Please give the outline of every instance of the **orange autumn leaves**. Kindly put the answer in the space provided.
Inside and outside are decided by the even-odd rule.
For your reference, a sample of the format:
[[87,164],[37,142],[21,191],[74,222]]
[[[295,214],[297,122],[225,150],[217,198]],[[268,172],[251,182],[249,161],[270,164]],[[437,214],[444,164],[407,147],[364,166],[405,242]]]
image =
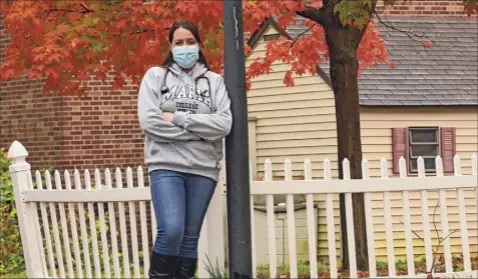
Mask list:
[[[88,90],[88,81],[93,77],[106,81],[111,74],[113,88],[120,88],[130,81],[137,85],[147,68],[161,63],[167,55],[169,47],[167,39],[169,26],[177,19],[185,19],[196,23],[201,31],[205,55],[213,71],[223,72],[224,39],[223,28],[223,7],[221,1],[188,1],[172,0],[144,3],[140,0],[129,1],[75,0],[61,1],[41,0],[37,1],[17,0],[8,4],[2,3],[2,11],[4,28],[11,41],[4,50],[5,59],[1,66],[0,80],[5,81],[26,73],[29,78],[45,79],[44,92],[52,91],[70,95],[79,94]],[[316,73],[316,63],[328,60],[328,51],[322,27],[308,19],[304,21],[311,31],[296,40],[283,38],[267,43],[265,59],[255,59],[247,69],[248,86],[253,78],[271,71],[272,62],[279,61],[287,63],[291,69],[284,74],[284,84],[293,85],[293,74]],[[296,17],[296,12],[304,9],[304,0],[289,1],[244,0],[244,30],[253,34],[268,18],[275,17],[280,27],[287,27]],[[388,60],[384,43],[372,22],[368,27],[357,53],[361,68],[373,67],[380,63],[384,63],[394,66]],[[313,7],[320,7],[320,1],[312,1]],[[246,46],[245,51],[249,54],[250,48]]]

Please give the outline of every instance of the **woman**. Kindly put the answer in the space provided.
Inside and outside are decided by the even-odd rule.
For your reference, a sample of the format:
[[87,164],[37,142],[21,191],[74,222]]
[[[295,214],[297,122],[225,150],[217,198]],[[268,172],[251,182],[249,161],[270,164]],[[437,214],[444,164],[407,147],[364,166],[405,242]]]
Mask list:
[[204,55],[200,49],[202,45],[197,28],[189,22],[179,21],[173,25],[169,34],[170,52],[162,67],[153,67],[148,70],[142,80],[139,91],[138,106],[138,113],[140,124],[145,133],[145,162],[148,168],[151,183],[150,188],[158,227],[156,240],[153,246],[149,274],[149,278],[194,278],[197,263],[199,234],[203,220],[218,179],[222,154],[222,139],[230,132],[232,121],[230,103],[223,79],[219,74],[209,71]]

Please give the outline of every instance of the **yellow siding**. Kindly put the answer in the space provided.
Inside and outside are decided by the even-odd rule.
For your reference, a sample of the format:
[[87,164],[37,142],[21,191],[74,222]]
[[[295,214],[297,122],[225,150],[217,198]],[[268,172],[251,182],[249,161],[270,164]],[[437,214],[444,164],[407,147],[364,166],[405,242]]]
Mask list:
[[[332,175],[338,177],[335,110],[332,90],[320,77],[307,75],[295,78],[295,87],[286,87],[283,83],[283,77],[289,66],[284,63],[275,63],[272,67],[273,73],[255,78],[248,94],[248,116],[254,118],[254,130],[250,132],[255,141],[252,160],[258,177],[263,177],[264,167],[263,163],[267,158],[272,161],[273,176],[283,176],[284,160],[288,159],[292,161],[293,176],[303,176],[303,161],[308,158],[312,161],[313,178],[323,178],[323,160],[327,158],[331,161]],[[471,155],[478,152],[478,111],[471,109],[460,108],[450,109],[441,108],[429,109],[425,108],[415,109],[391,108],[381,109],[361,108],[361,127],[363,156],[369,160],[370,176],[375,178],[380,176],[380,159],[385,158],[389,163],[389,175],[393,177],[392,168],[392,128],[416,126],[456,127],[456,148],[462,159],[462,174],[471,174]],[[405,258],[405,247],[403,222],[403,206],[400,193],[391,193],[393,227],[397,258]],[[383,196],[376,193],[373,197],[373,209],[377,257],[383,260],[386,256],[383,210]],[[469,241],[472,252],[478,252],[478,227],[476,198],[473,191],[465,191]],[[321,259],[328,260],[327,237],[325,214],[325,198],[318,195],[318,254]],[[418,234],[422,235],[420,193],[410,191],[410,200],[412,227]],[[449,227],[450,231],[459,229],[458,211],[455,191],[447,191]],[[265,43],[261,39],[246,60],[246,67],[255,59],[265,55]],[[340,256],[340,222],[337,196],[334,200],[335,222],[338,255]],[[451,236],[452,252],[457,253],[461,252],[460,230]],[[429,205],[430,221],[438,198],[437,192],[430,192],[429,197]],[[416,256],[424,255],[423,243],[415,236],[414,241]],[[264,34],[273,34],[277,33],[271,26]],[[438,209],[436,219],[438,229],[441,229]],[[437,234],[432,230],[432,237]]]
[[[458,109],[429,109],[425,108],[415,109],[368,109],[363,108],[361,111],[361,131],[363,150],[363,156],[369,160],[370,172],[370,176],[380,176],[380,158],[382,157],[391,162],[392,158],[392,128],[398,128],[414,126],[425,126],[456,127],[456,151],[461,156],[462,174],[471,174],[471,157],[473,153],[478,153],[478,111],[474,109],[456,108]],[[389,174],[392,174],[392,166],[390,162],[389,167]]]
[[[392,172],[392,128],[416,126],[456,127],[456,151],[461,156],[462,174],[471,174],[471,157],[473,153],[478,153],[478,112],[474,109],[457,108],[453,109],[437,108],[403,109],[383,109],[361,108],[361,132],[363,148],[363,156],[369,160],[370,176],[375,177],[380,177],[380,160],[383,156],[389,163],[389,175],[394,176]],[[405,245],[403,229],[403,211],[401,195],[397,193],[391,193],[394,236],[397,256],[403,257],[405,253]],[[469,243],[473,252],[477,253],[478,238],[477,205],[477,199],[473,191],[467,190],[465,194],[465,199],[468,224]],[[376,193],[373,197],[373,210],[376,235],[377,255],[384,259],[386,255],[382,195]],[[412,229],[422,236],[423,234],[421,220],[421,201],[419,192],[410,192],[410,203],[412,219]],[[447,191],[448,215],[450,232],[460,228],[457,203],[457,196],[455,191]],[[461,235],[459,230],[451,235],[452,253],[461,253]],[[429,207],[430,221],[438,200],[438,192],[429,192]],[[414,236],[415,254],[423,254],[424,250],[422,241]],[[441,229],[440,209],[438,208],[436,214],[437,229]],[[436,234],[432,229],[433,242],[436,246]]]
[[[336,127],[333,90],[318,76],[305,75],[301,77],[295,76],[295,87],[286,87],[283,83],[284,74],[289,69],[287,63],[273,63],[272,72],[268,75],[262,75],[253,80],[251,89],[248,93],[248,109],[249,117],[255,117],[255,131],[250,131],[256,139],[255,159],[258,177],[262,177],[264,169],[263,163],[267,158],[273,162],[274,176],[283,176],[283,161],[288,158],[292,161],[294,176],[303,175],[303,162],[308,157],[313,163],[314,177],[322,176],[322,160],[328,158],[333,161],[334,174],[336,174]],[[264,57],[266,43],[261,39],[254,48],[252,53],[246,60],[246,66],[259,57]],[[275,34],[278,32],[270,26],[265,35]]]

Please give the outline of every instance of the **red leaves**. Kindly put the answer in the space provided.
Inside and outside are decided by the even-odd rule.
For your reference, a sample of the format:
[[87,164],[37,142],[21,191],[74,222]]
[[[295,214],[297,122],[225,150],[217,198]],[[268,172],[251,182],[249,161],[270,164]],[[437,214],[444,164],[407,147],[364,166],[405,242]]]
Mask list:
[[[52,1],[42,0],[36,1],[18,0],[8,4],[2,4],[2,13],[5,17],[3,21],[6,33],[11,34],[11,41],[4,51],[6,59],[0,68],[0,80],[7,80],[23,74],[26,67],[29,78],[45,78],[45,91],[52,90],[66,94],[76,94],[82,90],[86,90],[86,82],[92,76],[104,80],[110,72],[114,77],[113,87],[120,88],[129,80],[137,84],[147,68],[162,63],[169,51],[168,29],[174,21],[180,18],[191,21],[199,26],[204,47],[203,51],[212,70],[222,73],[224,52],[223,15],[222,2],[213,0],[195,1],[155,1],[144,5],[142,0],[126,1],[77,0],[63,1]],[[262,74],[270,73],[272,64],[279,61],[290,66],[284,77],[284,83],[290,87],[294,84],[293,75],[316,74],[316,64],[328,59],[328,48],[325,41],[324,30],[314,22],[306,20],[305,24],[311,29],[294,42],[285,38],[269,42],[266,47],[266,57],[257,59],[249,65],[247,72],[247,86],[250,86],[250,80]],[[246,0],[244,4],[244,30],[253,33],[268,19],[273,18],[278,19],[278,25],[284,27],[296,20],[296,11],[304,9],[304,0],[270,1]],[[374,21],[370,23],[357,52],[361,68],[374,67],[381,63],[395,67],[388,59],[384,43],[377,32]],[[465,8],[472,11],[476,10],[475,0],[466,1]],[[321,0],[308,3],[314,7],[321,7]],[[431,47],[431,42],[425,42],[424,47]],[[245,53],[250,54],[251,49],[246,46]]]
[[377,29],[375,21],[371,20],[369,23],[361,42],[357,51],[357,55],[359,60],[359,69],[361,70],[366,68],[375,67],[379,64],[382,63],[389,65],[390,68],[395,66],[388,60],[388,56],[383,39],[381,38]]
[[[204,52],[213,71],[222,72],[223,64],[222,3],[215,1],[158,1],[145,5],[140,1],[125,1],[121,2],[91,1],[86,2],[85,1],[17,1],[9,8],[4,21],[6,31],[11,34],[26,34],[26,36],[13,36],[11,43],[5,51],[7,58],[2,67],[1,79],[5,80],[21,74],[26,65],[31,65],[28,70],[28,78],[46,78],[45,90],[54,90],[69,94],[76,94],[78,90],[86,90],[86,81],[92,76],[105,80],[107,72],[113,73],[114,79],[113,88],[122,88],[130,78],[137,83],[148,67],[162,63],[170,49],[167,39],[169,27],[179,14],[182,18],[198,24],[204,44]],[[327,54],[323,31],[321,27],[312,27],[311,33],[293,43],[285,38],[268,43],[265,59],[258,59],[250,65],[247,74],[248,81],[262,74],[271,72],[272,62],[279,61],[289,64],[291,68],[284,77],[284,83],[290,87],[294,84],[292,74],[316,73],[315,62],[320,62]],[[291,1],[246,1],[244,5],[244,30],[255,31],[268,17],[279,16],[279,25],[286,26],[296,19],[295,11],[303,9],[303,0]],[[251,50],[246,47],[246,54]],[[307,22],[311,28],[313,23]]]
[[423,46],[427,48],[431,48],[433,44],[431,43],[433,42],[427,41],[425,42],[423,42]]
[[295,85],[293,80],[292,77],[292,71],[290,70],[286,72],[284,79],[284,84],[287,86],[293,86]]

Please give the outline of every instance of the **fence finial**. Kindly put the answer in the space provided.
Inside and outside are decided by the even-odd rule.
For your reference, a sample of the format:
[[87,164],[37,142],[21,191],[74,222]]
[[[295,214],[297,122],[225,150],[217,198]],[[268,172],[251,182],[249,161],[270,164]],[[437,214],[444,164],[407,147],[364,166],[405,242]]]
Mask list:
[[23,157],[27,157],[29,154],[25,148],[19,141],[15,140],[11,145],[8,152],[8,158],[14,159],[15,158]]
[[30,170],[30,165],[26,162],[26,158],[29,154],[25,148],[19,141],[15,140],[11,145],[9,149],[7,157],[8,156],[12,161],[12,163],[9,168],[10,172],[15,172],[27,170]]

